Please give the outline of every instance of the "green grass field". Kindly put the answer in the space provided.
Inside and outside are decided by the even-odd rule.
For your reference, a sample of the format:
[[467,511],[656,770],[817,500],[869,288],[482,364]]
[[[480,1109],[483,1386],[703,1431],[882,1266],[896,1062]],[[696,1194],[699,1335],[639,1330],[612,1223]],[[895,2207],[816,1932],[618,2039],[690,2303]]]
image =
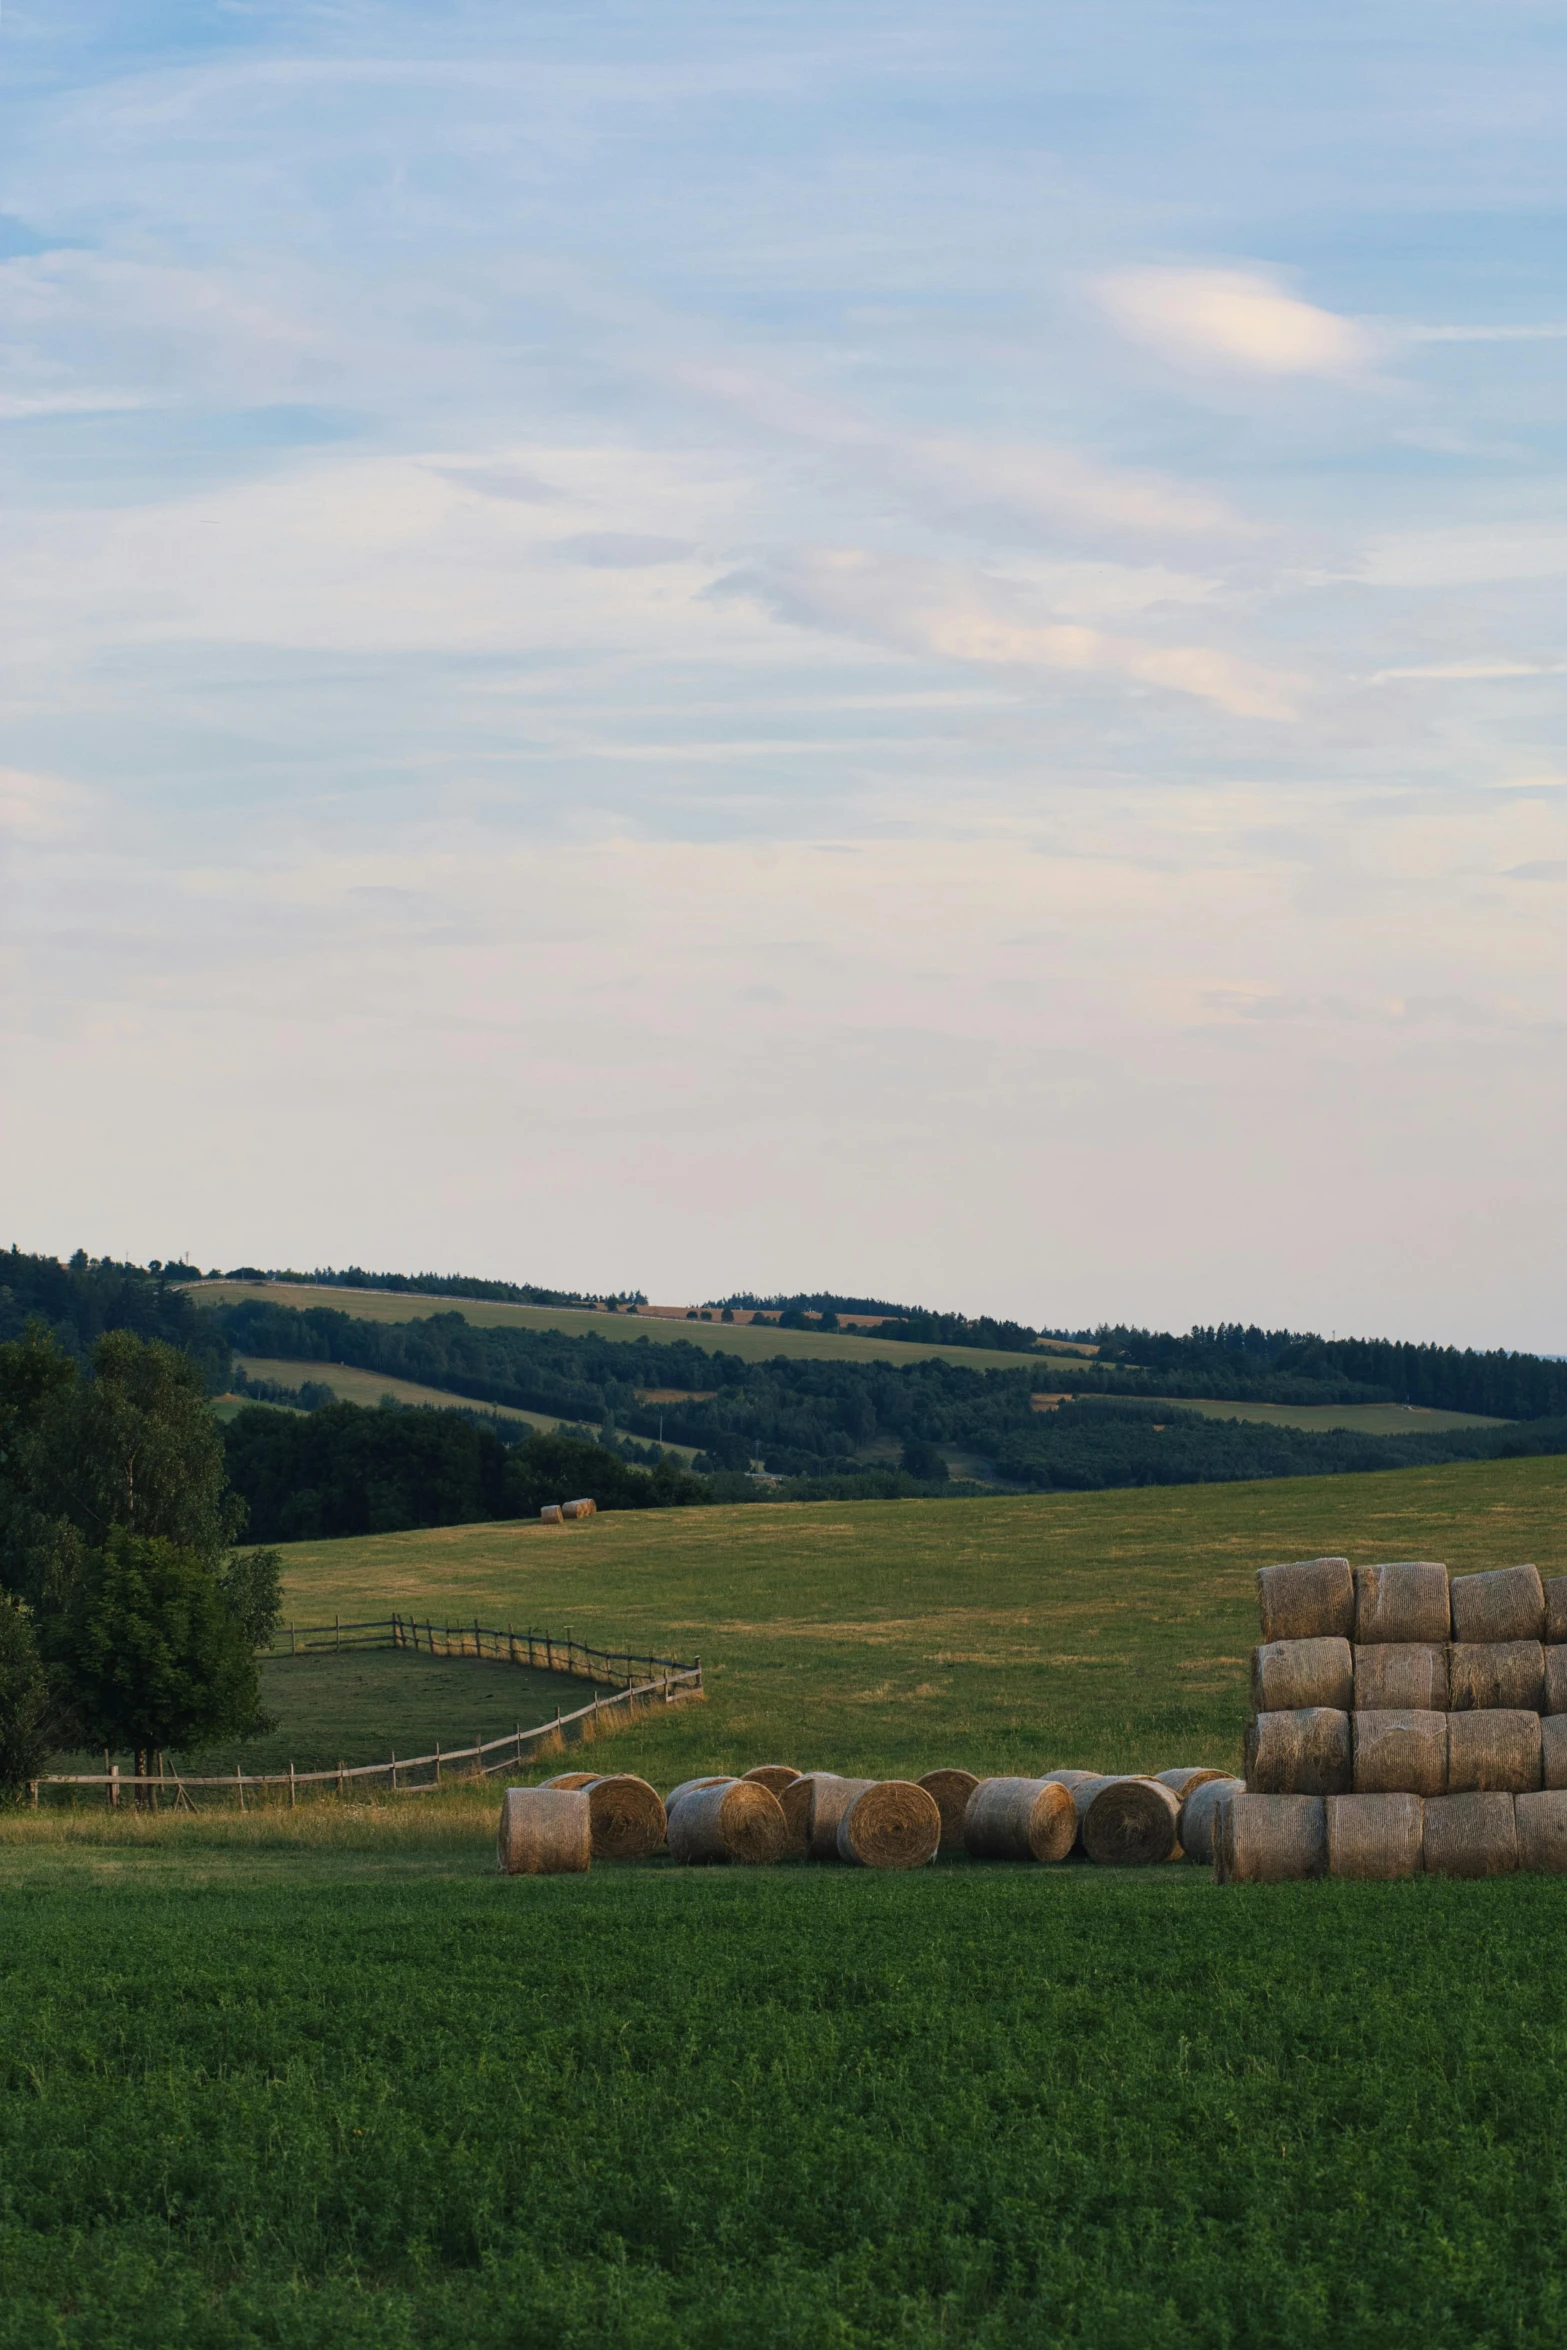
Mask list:
[[[907,1878],[807,1868],[700,1874],[658,1862],[553,1881],[493,1875],[494,1789],[433,1798],[140,1820],[99,1810],[1,1820],[0,2350],[731,2350],[1056,2350],[1552,2350],[1567,2334],[1567,2032],[1557,1978],[1567,1887],[1561,1880],[1221,1889],[1195,1868],[1008,1870],[955,1861]],[[606,1515],[582,1528],[487,1527],[291,1550],[289,1599],[302,1618],[412,1605],[703,1654],[711,1695],[604,1742],[602,1761],[657,1780],[769,1757],[885,1773],[962,1760],[982,1769],[1237,1758],[1256,1564],[1316,1551],[1567,1569],[1567,1465],[1547,1458],[1357,1478],[986,1501]]]
[[1493,1417],[1430,1408],[1383,1404],[1291,1406],[1197,1398],[1168,1398],[1173,1407],[1215,1419],[1236,1420],[1318,1430],[1345,1429],[1378,1435],[1406,1435],[1437,1433],[1455,1429],[1502,1426],[1508,1423]]
[[813,1359],[906,1362],[933,1357],[977,1369],[1023,1367],[1034,1362],[1060,1360],[1064,1369],[1093,1349],[1065,1346],[1025,1355],[986,1349],[916,1344],[848,1333],[816,1332],[649,1316],[614,1315],[590,1309],[530,1307],[503,1302],[301,1284],[212,1281],[185,1285],[196,1304],[220,1304],[253,1297],[300,1310],[327,1306],[361,1319],[396,1324],[454,1311],[476,1326],[513,1326],[630,1343],[645,1336],[659,1344],[685,1339],[707,1351],[723,1351],[753,1362],[784,1356]]
[[[504,1404],[489,1403],[423,1384],[335,1363],[245,1356],[234,1358],[249,1377],[296,1389],[308,1381],[327,1385],[340,1401],[375,1409],[384,1394],[405,1405],[479,1412],[544,1431],[554,1431],[563,1424],[559,1417]],[[688,1462],[695,1457],[697,1448],[669,1443],[662,1449]],[[243,1406],[243,1399],[224,1399],[227,1417]]]

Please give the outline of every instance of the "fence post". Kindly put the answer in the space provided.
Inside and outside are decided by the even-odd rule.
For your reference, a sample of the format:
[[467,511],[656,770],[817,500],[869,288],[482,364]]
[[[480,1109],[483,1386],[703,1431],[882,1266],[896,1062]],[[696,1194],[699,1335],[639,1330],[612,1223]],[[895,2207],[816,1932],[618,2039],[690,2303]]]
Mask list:
[[340,1653],[340,1620],[336,1613],[334,1619],[334,1653]]
[[291,1656],[297,1655],[297,1638],[295,1625],[291,1622],[289,1629],[291,1645]]
[[546,1669],[551,1672],[555,1670],[552,1639],[547,1632],[544,1636],[544,1643],[546,1651]]
[[31,1806],[36,1810],[39,1806],[39,1781],[35,1778],[29,1782],[29,1791]]
[[110,1767],[109,1776],[108,1801],[112,1808],[118,1808],[120,1801],[120,1770],[117,1762]]
[[239,1805],[242,1815],[245,1809],[243,1773],[237,1765],[236,1772],[236,1779]]
[[296,1808],[297,1797],[295,1779],[295,1765],[290,1759],[289,1768],[289,1806],[291,1811]]
[[397,1792],[397,1760],[394,1749],[391,1758],[391,1788],[392,1792]]
[[476,1659],[482,1658],[482,1650],[479,1625],[476,1618],[474,1624],[475,1652]]
[[438,1788],[441,1784],[442,1757],[439,1740],[437,1740],[435,1750],[435,1784]]
[[703,1690],[702,1669],[702,1661],[699,1653],[695,1659],[696,1686],[699,1692]]
[[336,1790],[340,1797],[344,1791],[344,1763],[340,1757],[337,1769],[337,1783]]

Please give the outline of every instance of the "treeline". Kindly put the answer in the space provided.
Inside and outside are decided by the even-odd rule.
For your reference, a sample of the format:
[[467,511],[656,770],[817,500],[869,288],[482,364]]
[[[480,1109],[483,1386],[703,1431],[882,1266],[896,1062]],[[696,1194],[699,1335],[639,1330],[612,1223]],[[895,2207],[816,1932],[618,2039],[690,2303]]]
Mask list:
[[880,1339],[1026,1353],[1036,1350],[1042,1338],[1062,1333],[1042,1333],[1016,1321],[936,1312],[875,1299],[848,1297],[833,1293],[802,1293],[761,1298],[753,1293],[737,1293],[725,1299],[710,1302],[704,1312],[720,1311],[727,1320],[736,1309],[749,1310],[757,1321],[776,1323],[780,1328],[838,1330],[842,1316],[878,1316],[881,1322],[875,1334]]
[[533,1431],[512,1445],[460,1413],[432,1410],[379,1410],[336,1402],[305,1414],[252,1407],[237,1413],[223,1434],[231,1488],[244,1504],[250,1538],[267,1543],[355,1536],[537,1515],[543,1505],[573,1498],[591,1498],[604,1510],[706,1503],[708,1487],[667,1459],[649,1471],[630,1466],[597,1444],[576,1437]]
[[47,1327],[56,1345],[78,1363],[86,1361],[97,1342],[107,1333],[125,1330],[144,1340],[158,1340],[183,1350],[198,1366],[209,1392],[220,1392],[227,1378],[229,1351],[222,1335],[162,1267],[148,1268],[77,1252],[67,1261],[21,1252],[14,1246],[0,1257],[0,1344],[20,1339],[31,1322]]
[[1100,1331],[1095,1364],[1071,1375],[1074,1390],[1127,1393],[1149,1392],[1280,1403],[1382,1401],[1512,1419],[1540,1419],[1567,1414],[1567,1363],[1507,1350],[1480,1351],[1385,1340],[1325,1339],[1316,1334],[1224,1325],[1194,1329],[1184,1337],[1122,1328]]
[[[643,1305],[648,1301],[641,1291],[616,1293],[611,1301],[607,1294],[558,1291],[531,1284],[519,1284],[458,1275],[376,1273],[354,1266],[339,1269],[318,1267],[310,1271],[242,1266],[208,1278],[375,1290],[396,1293],[443,1296],[540,1306],[583,1306],[611,1302],[617,1305]],[[201,1279],[193,1269],[182,1269],[188,1278]]]

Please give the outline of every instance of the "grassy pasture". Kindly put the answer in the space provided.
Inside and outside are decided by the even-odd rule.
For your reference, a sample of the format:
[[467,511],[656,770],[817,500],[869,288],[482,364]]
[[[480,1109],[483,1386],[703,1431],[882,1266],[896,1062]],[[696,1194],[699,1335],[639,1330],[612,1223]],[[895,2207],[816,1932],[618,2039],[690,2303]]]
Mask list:
[[214,1280],[185,1285],[196,1304],[227,1304],[251,1297],[292,1308],[332,1307],[356,1318],[385,1323],[401,1323],[455,1311],[474,1326],[512,1326],[629,1343],[645,1336],[660,1344],[683,1339],[709,1352],[726,1352],[753,1363],[782,1357],[903,1363],[934,1357],[974,1369],[1016,1369],[1044,1360],[1078,1361],[1093,1350],[1079,1347],[1020,1354],[986,1349],[918,1344],[847,1333],[783,1330],[771,1327],[608,1313],[589,1309],[530,1307],[505,1302],[298,1284]]
[[[296,1389],[308,1380],[329,1386],[340,1401],[374,1409],[387,1393],[401,1404],[477,1412],[551,1433],[564,1424],[559,1417],[499,1403],[490,1403],[416,1382],[340,1364],[244,1356],[235,1358],[249,1377]],[[698,1448],[668,1443],[662,1449],[688,1462],[694,1458]],[[233,1408],[243,1408],[243,1399],[238,1399]]]
[[1364,1433],[1393,1436],[1443,1432],[1463,1428],[1494,1427],[1508,1424],[1498,1418],[1455,1411],[1384,1403],[1298,1406],[1175,1397],[1166,1399],[1173,1407],[1215,1419],[1244,1421],[1315,1430],[1347,1429]]

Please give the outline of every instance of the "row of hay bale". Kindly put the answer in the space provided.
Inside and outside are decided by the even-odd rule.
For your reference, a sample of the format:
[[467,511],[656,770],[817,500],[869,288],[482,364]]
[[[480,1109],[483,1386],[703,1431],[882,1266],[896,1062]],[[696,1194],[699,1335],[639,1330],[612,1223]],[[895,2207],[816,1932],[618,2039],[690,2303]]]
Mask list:
[[1231,1794],[1219,1808],[1213,1851],[1216,1878],[1223,1883],[1273,1883],[1324,1876],[1389,1881],[1424,1874],[1479,1879],[1521,1872],[1567,1873],[1567,1789],[1517,1793],[1477,1791],[1423,1798],[1415,1794],[1274,1795],[1245,1791]]
[[1408,1561],[1352,1567],[1344,1557],[1326,1557],[1263,1568],[1257,1577],[1261,1640],[1251,1659],[1253,1713],[1245,1741],[1245,1801],[1215,1851],[1220,1876],[1331,1874],[1402,1875],[1422,1866],[1447,1874],[1487,1874],[1517,1865],[1516,1800],[1567,1791],[1567,1576],[1543,1581],[1533,1564],[1455,1576],[1440,1562]]
[[553,1524],[583,1520],[597,1514],[596,1500],[587,1497],[556,1504],[542,1505],[539,1515],[542,1522]]
[[507,1791],[498,1839],[500,1867],[512,1875],[586,1871],[592,1858],[645,1859],[664,1849],[680,1865],[766,1865],[792,1859],[896,1870],[924,1866],[943,1852],[982,1860],[1057,1863],[1077,1852],[1102,1865],[1150,1865],[1183,1856],[1209,1863],[1223,1800],[1244,1783],[1209,1767],[1184,1767],[1146,1776],[1063,1770],[1032,1777],[981,1778],[963,1769],[934,1770],[919,1781],[864,1779],[764,1763],[739,1776],[721,1775],[684,1782],[665,1797],[633,1774],[563,1773],[539,1788]]

